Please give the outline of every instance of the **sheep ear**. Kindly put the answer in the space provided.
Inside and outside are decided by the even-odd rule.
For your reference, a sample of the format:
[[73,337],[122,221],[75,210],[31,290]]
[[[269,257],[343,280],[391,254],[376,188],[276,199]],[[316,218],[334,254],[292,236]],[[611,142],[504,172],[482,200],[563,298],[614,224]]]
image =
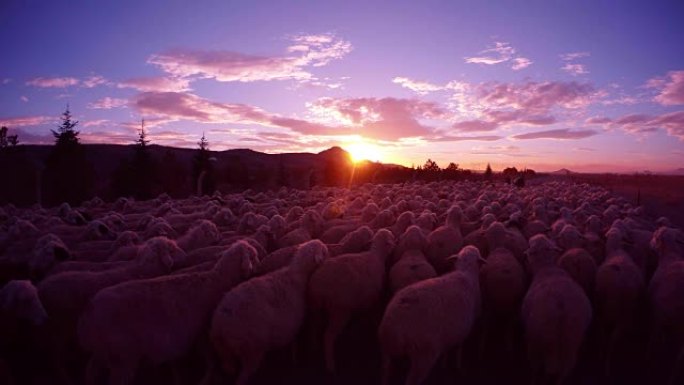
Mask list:
[[488,263],[486,259],[481,256],[479,256],[478,259],[483,265],[487,265],[487,263]]
[[248,255],[243,255],[242,258],[241,268],[242,272],[242,276],[246,278],[251,276],[255,270],[256,266],[252,260],[252,255]]
[[446,258],[445,261],[450,262],[454,262],[459,259],[459,255],[458,257],[457,253]]

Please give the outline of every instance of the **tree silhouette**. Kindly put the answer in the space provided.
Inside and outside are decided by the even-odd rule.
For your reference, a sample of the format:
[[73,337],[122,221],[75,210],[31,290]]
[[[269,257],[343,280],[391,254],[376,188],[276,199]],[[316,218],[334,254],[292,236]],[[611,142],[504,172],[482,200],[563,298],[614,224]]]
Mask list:
[[3,126],[1,127],[0,128],[0,149],[4,149],[10,147],[14,147],[18,145],[18,135],[8,135],[8,128],[4,126]]
[[155,166],[152,158],[150,154],[148,145],[150,142],[147,138],[144,125],[144,118],[141,122],[141,127],[138,138],[135,143],[136,143],[132,164],[132,169],[133,195],[138,199],[151,199],[155,194],[154,190],[156,179]]
[[493,172],[489,163],[488,163],[485,171],[484,176],[486,180],[491,180],[492,178]]
[[216,190],[216,181],[214,169],[212,161],[216,159],[211,157],[211,153],[209,149],[209,143],[205,136],[204,132],[198,144],[198,150],[193,158],[192,177],[193,182],[197,186],[198,192],[210,192]]
[[92,191],[93,170],[87,161],[86,152],[79,139],[79,131],[74,130],[79,121],[73,121],[68,104],[61,117],[61,123],[56,130],[51,130],[55,140],[55,144],[46,162],[44,187],[46,191],[45,198],[50,205],[65,202],[76,205],[88,198]]

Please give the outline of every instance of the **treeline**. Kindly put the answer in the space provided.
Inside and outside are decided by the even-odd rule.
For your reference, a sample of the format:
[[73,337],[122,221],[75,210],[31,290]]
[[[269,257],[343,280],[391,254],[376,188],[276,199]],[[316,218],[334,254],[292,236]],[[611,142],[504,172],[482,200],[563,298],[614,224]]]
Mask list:
[[5,187],[0,189],[0,204],[11,203],[24,206],[37,203],[47,207],[66,202],[76,205],[96,195],[110,201],[122,196],[144,200],[166,193],[177,199],[193,194],[209,194],[218,189],[223,192],[240,191],[247,189],[270,189],[282,186],[304,189],[319,185],[344,187],[367,183],[396,183],[417,181],[464,180],[484,179],[493,181],[500,180],[524,186],[524,179],[534,175],[534,171],[506,168],[500,173],[494,173],[489,165],[483,174],[460,168],[458,164],[452,162],[443,168],[430,159],[418,167],[407,167],[370,162],[353,163],[349,154],[337,146],[317,154],[292,154],[268,155],[246,150],[218,153],[210,151],[210,145],[203,133],[194,150],[178,149],[151,145],[143,120],[136,140],[129,145],[102,154],[102,146],[95,145],[85,146],[80,142],[78,126],[67,105],[56,130],[51,130],[55,142],[53,146],[28,149],[20,144],[17,135],[9,135],[6,127],[0,128],[0,168]]

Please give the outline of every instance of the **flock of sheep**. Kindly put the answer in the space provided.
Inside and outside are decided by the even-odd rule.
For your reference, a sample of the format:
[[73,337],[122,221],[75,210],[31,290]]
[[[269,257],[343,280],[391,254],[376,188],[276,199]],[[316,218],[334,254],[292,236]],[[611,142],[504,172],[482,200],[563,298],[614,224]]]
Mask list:
[[[317,188],[307,191],[287,189],[171,200],[166,194],[145,202],[121,198],[111,204],[95,198],[78,207],[18,209],[10,205],[0,209],[0,383],[39,383],[43,371],[51,384],[152,383],[169,376],[187,383],[212,384],[229,379],[245,385],[273,366],[273,354],[287,366],[326,373],[324,378],[343,376],[353,355],[377,357],[373,382],[421,384],[438,375],[478,381],[476,367],[506,371],[505,361],[523,355],[523,381],[558,384],[616,380],[628,365],[673,384],[684,379],[684,235],[665,218],[651,219],[639,208],[597,186],[551,182],[522,188],[479,182],[437,182],[426,184],[367,185],[351,188]],[[360,332],[359,321],[366,320],[372,331],[356,342],[355,351],[342,347]],[[519,380],[511,373],[502,375],[509,383]]]

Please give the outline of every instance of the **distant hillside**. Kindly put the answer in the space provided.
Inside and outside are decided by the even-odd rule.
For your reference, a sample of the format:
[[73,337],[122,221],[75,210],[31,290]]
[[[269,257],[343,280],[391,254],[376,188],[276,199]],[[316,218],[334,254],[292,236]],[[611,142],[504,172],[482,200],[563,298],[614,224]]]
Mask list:
[[562,168],[562,169],[552,172],[550,172],[550,174],[555,175],[567,175],[574,174],[574,172],[565,168]]

